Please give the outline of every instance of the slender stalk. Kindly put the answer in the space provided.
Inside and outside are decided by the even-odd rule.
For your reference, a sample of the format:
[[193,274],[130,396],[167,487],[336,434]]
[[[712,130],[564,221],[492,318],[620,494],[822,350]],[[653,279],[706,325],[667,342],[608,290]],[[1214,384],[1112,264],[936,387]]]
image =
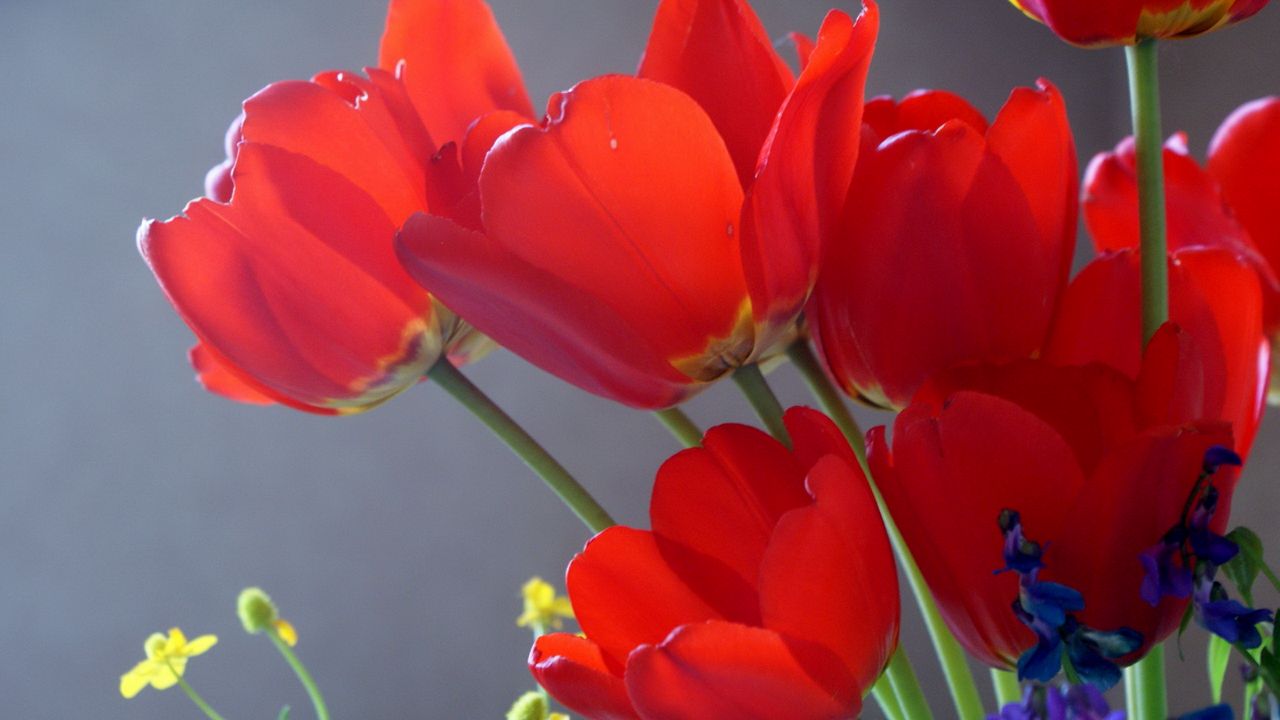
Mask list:
[[697,447],[701,444],[702,430],[691,420],[687,414],[677,407],[673,407],[662,410],[655,411],[654,416],[670,431],[673,436],[687,448]]
[[807,386],[828,416],[832,418],[843,431],[854,450],[861,459],[865,457],[865,441],[862,432],[840,393],[820,364],[809,344],[806,340],[802,339],[793,343],[787,350],[787,355],[798,370]]
[[906,720],[918,720],[922,718],[931,718],[932,714],[911,662],[905,650],[900,646],[892,657],[886,675],[892,683],[899,704]]
[[1129,720],[1138,720],[1139,707],[1140,701],[1140,689],[1137,682],[1137,675],[1135,667],[1131,666],[1125,668],[1123,672],[1125,700],[1126,704],[1126,718]]
[[[839,392],[822,369],[805,341],[799,341],[788,348],[788,353],[823,409],[839,427],[852,447],[871,488],[895,551],[923,616],[937,656],[944,673],[959,720],[983,720],[985,716],[980,696],[965,653],[946,626],[915,562],[883,499],[867,463],[862,432]],[[903,680],[908,688],[914,686],[919,693],[919,685],[912,670],[910,681]],[[908,716],[913,720],[930,717],[926,704],[921,714]],[[908,662],[906,669],[911,670]]]
[[991,677],[998,707],[1001,708],[1008,704],[1019,702],[1022,696],[1021,688],[1015,672],[991,669]]
[[770,433],[787,447],[791,447],[791,441],[783,420],[783,407],[765,379],[758,365],[750,364],[738,368],[733,375],[733,379],[742,391]]
[[1136,686],[1138,690],[1137,713],[1135,720],[1164,720],[1168,718],[1165,681],[1165,660],[1164,645],[1155,645],[1147,656],[1134,665]]
[[171,662],[166,659],[165,663],[176,679],[179,686],[193,703],[211,720],[224,720],[194,689],[174,668]]
[[1142,322],[1144,339],[1149,339],[1169,317],[1166,227],[1166,208],[1158,70],[1158,49],[1155,41],[1148,39],[1126,49],[1137,160],[1139,194],[1141,250]]
[[887,720],[911,720],[904,716],[891,680],[887,673],[881,675],[872,688],[872,694]]
[[291,668],[305,689],[313,705],[318,720],[329,720],[329,713],[325,702],[313,678],[294,652],[273,627],[268,627],[264,631]]
[[[1158,69],[1158,47],[1155,41],[1148,39],[1126,48],[1134,132],[1137,156],[1141,250],[1142,324],[1144,341],[1150,339],[1169,316],[1166,226],[1166,209]],[[1166,688],[1163,647],[1158,645],[1134,667],[1132,687],[1136,695],[1134,720],[1163,720],[1166,716]]]
[[581,520],[592,532],[599,532],[615,524],[610,516],[574,477],[505,412],[446,359],[441,359],[428,371],[428,377],[469,410],[534,471]]

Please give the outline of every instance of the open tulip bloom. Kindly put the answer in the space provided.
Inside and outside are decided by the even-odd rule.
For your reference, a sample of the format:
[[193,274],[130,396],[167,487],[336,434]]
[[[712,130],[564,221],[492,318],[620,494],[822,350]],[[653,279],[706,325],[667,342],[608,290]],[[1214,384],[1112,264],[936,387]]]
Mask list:
[[[964,653],[996,670],[997,718],[1117,718],[1101,693],[1127,673],[1129,720],[1166,720],[1161,643],[1194,623],[1213,635],[1211,674],[1218,694],[1232,648],[1251,666],[1246,700],[1257,718],[1280,709],[1280,666],[1269,609],[1253,607],[1252,584],[1260,574],[1280,586],[1251,530],[1227,528],[1238,479],[1259,431],[1280,318],[1280,98],[1256,100],[1228,117],[1201,166],[1176,134],[1163,147],[1154,95],[1154,40],[1197,35],[1255,15],[1267,0],[1013,0],[1015,5],[1075,45],[1130,45],[1136,134],[1092,161],[1081,184],[1065,99],[1048,79],[1013,91],[993,120],[944,89],[864,99],[881,17],[873,0],[828,13],[814,39],[794,33],[795,72],[746,0],[661,0],[636,74],[590,76],[551,96],[539,117],[491,10],[480,0],[392,0],[376,67],[271,84],[248,99],[226,135],[226,158],[205,175],[205,194],[172,220],[143,222],[137,243],[164,292],[198,339],[189,359],[207,390],[240,401],[339,416],[372,408],[430,376],[511,446],[590,527],[594,536],[567,566],[567,599],[539,576],[525,584],[519,625],[535,635],[528,668],[542,689],[519,697],[508,719],[562,719],[551,703],[593,720],[839,720],[856,717],[871,694],[890,720],[926,719],[932,713],[899,641],[899,571],[911,580],[961,720],[985,717]],[[657,414],[688,447],[661,464],[651,494],[648,529],[620,528],[577,480],[456,368],[498,346],[593,394]],[[120,680],[122,695],[179,685],[210,718],[220,718],[184,679],[185,659],[210,649],[212,636],[187,643],[178,631],[148,640],[148,658]],[[770,432],[730,423],[703,432],[675,406],[733,374]],[[303,682],[321,720],[329,711],[292,648],[298,636],[259,589],[241,594],[245,629],[269,636]],[[782,408],[757,366],[790,357],[825,410]],[[864,437],[842,395],[898,415]],[[1070,277],[1081,213],[1097,254]],[[1222,703],[1185,717],[1225,717]]]

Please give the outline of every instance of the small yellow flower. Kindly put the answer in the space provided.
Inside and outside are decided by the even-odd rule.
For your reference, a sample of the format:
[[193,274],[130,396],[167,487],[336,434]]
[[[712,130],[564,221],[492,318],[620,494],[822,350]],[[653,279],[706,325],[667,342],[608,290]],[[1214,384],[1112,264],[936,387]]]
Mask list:
[[120,691],[123,697],[132,698],[148,685],[158,690],[163,690],[177,684],[185,669],[187,659],[204,653],[217,643],[215,635],[203,635],[189,642],[180,629],[171,628],[167,637],[160,633],[153,633],[144,644],[146,659],[138,663],[133,669],[121,676]]
[[291,647],[296,646],[298,639],[296,629],[286,620],[279,617],[278,609],[267,594],[259,588],[251,587],[243,590],[238,597],[237,606],[237,613],[246,631],[252,634],[260,633],[268,627],[272,628],[282,641]]
[[553,586],[538,577],[532,577],[522,588],[524,607],[523,613],[516,620],[518,627],[532,627],[536,630],[559,629],[563,626],[562,618],[574,619],[574,613],[568,597],[558,596]]

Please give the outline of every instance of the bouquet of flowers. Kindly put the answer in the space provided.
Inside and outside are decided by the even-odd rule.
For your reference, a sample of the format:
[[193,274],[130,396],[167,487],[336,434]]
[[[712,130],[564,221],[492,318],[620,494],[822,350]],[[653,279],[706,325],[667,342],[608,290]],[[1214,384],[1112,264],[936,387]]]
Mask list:
[[[900,99],[864,96],[881,18],[873,0],[852,14],[832,9],[815,33],[774,42],[746,0],[661,0],[637,73],[591,77],[551,97],[540,117],[492,13],[482,0],[391,0],[377,67],[271,84],[247,100],[227,133],[227,156],[179,217],[142,224],[137,243],[162,289],[198,339],[189,357],[206,389],[238,401],[337,416],[366,411],[425,381],[439,385],[516,453],[595,535],[567,565],[565,598],[539,577],[524,585],[521,624],[535,635],[527,664],[538,687],[514,702],[512,720],[582,717],[600,720],[833,720],[858,716],[868,695],[889,720],[944,716],[1055,719],[1236,717],[1221,688],[1231,665],[1245,668],[1244,718],[1280,718],[1280,663],[1271,611],[1253,602],[1259,581],[1280,588],[1254,532],[1229,524],[1232,495],[1265,407],[1280,315],[1280,97],[1253,101],[1226,118],[1202,165],[1181,135],[1162,137],[1156,60],[1159,41],[1196,36],[1252,17],[1268,0],[1012,0],[1013,5],[1075,46],[1124,48],[1130,70],[1134,134],[1080,172],[1064,99],[1049,79],[1014,91],[993,120],[952,92],[923,89]],[[657,467],[646,530],[619,526],[581,483],[462,372],[498,346],[580,389],[654,415],[687,447]],[[179,686],[209,719],[222,717],[186,679],[186,663],[218,641],[173,629],[146,640],[146,658],[120,679],[121,694]],[[1165,647],[1196,625],[1211,634],[1206,662],[1214,694],[1201,710],[1166,706]],[[318,684],[294,650],[299,635],[263,590],[245,589],[237,610],[247,632],[266,635],[303,682],[320,720],[330,717]],[[953,703],[931,708],[899,638],[899,569],[921,611]],[[679,406],[724,378],[740,386],[762,426],[697,427]],[[787,363],[804,377],[817,407],[782,407],[765,373]],[[859,428],[846,399],[896,412],[892,427]],[[983,708],[967,659],[990,666],[998,707]],[[1081,213],[1098,254],[1070,276]],[[1104,692],[1123,683],[1125,709],[1111,710]]]

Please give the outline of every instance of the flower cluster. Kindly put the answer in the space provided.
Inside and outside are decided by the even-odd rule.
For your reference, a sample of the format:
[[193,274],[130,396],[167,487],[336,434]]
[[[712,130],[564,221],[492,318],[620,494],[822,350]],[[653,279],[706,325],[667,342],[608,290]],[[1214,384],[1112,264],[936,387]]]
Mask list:
[[[491,10],[482,0],[391,0],[376,67],[271,84],[247,100],[226,135],[226,158],[206,175],[206,193],[172,220],[144,222],[137,241],[160,286],[198,339],[189,357],[208,390],[238,400],[334,415],[365,411],[430,378],[503,438],[595,533],[567,568],[567,599],[537,576],[525,585],[519,625],[535,635],[527,665],[542,689],[519,698],[509,718],[558,719],[551,701],[592,720],[844,719],[857,716],[870,693],[889,717],[915,720],[931,712],[898,642],[900,611],[895,549],[930,622],[960,718],[983,716],[960,652],[1031,683],[1022,696],[1006,684],[1000,719],[1115,720],[1100,694],[1190,618],[1245,652],[1265,681],[1280,688],[1280,662],[1264,644],[1272,614],[1232,600],[1215,573],[1242,551],[1224,532],[1236,481],[1261,423],[1280,311],[1280,99],[1259,100],[1232,115],[1214,140],[1206,169],[1191,159],[1181,134],[1161,149],[1152,68],[1155,40],[1197,35],[1253,16],[1268,0],[1012,0],[1074,45],[1132,45],[1136,136],[1094,159],[1081,182],[1065,99],[1048,79],[1013,91],[993,120],[952,92],[922,89],[898,99],[864,97],[881,17],[873,0],[852,15],[832,9],[813,38],[793,33],[794,64],[784,59],[747,0],[660,0],[637,72],[589,77],[550,97],[540,118]],[[616,526],[586,488],[458,370],[498,345],[587,392],[657,414],[688,447],[662,464],[653,485],[647,530]],[[731,423],[702,432],[677,406],[728,377],[739,383],[770,433]],[[261,590],[248,589],[239,604],[245,630],[267,635],[298,673],[323,719],[328,711],[291,649],[297,636]],[[148,660],[122,679],[122,693],[180,683],[184,659],[208,648],[180,637],[148,641]],[[761,371],[790,358],[827,412],[783,406]],[[839,392],[897,416],[864,436]],[[1098,254],[1071,277],[1081,212]],[[1140,720],[1164,720],[1162,688],[1149,687]],[[999,516],[1005,567],[994,573],[990,525]],[[1047,686],[1061,671],[1071,684]]]

